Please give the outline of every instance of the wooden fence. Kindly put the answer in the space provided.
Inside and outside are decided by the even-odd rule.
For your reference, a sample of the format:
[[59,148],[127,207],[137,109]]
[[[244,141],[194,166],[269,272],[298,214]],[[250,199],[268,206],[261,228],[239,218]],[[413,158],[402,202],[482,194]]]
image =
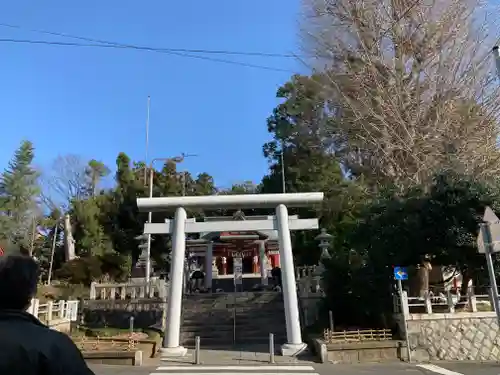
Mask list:
[[354,342],[375,341],[392,340],[392,334],[391,330],[384,329],[378,330],[374,329],[364,330],[342,331],[333,331],[329,329],[324,329],[324,338],[325,342],[329,343],[346,342]]
[[74,341],[78,348],[82,351],[100,351],[104,350],[115,351],[133,351],[137,349],[138,341],[131,337],[127,339],[118,339],[110,338],[92,337],[83,336]]

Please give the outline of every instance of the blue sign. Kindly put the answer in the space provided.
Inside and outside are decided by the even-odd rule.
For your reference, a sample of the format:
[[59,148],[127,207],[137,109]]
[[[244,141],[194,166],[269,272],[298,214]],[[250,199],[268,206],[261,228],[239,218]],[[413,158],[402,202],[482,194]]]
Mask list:
[[407,280],[408,278],[408,273],[406,268],[405,267],[401,267],[397,266],[399,267],[394,267],[394,276],[396,280]]

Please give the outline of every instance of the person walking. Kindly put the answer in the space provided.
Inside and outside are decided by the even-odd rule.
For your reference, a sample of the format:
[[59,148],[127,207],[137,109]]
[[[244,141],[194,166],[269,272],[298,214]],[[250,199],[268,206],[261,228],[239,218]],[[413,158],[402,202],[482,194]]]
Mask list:
[[18,255],[0,256],[0,375],[95,375],[88,367],[81,353],[69,336],[45,326],[36,318],[25,310],[29,308],[32,299],[36,294],[39,271],[37,263],[30,256]]

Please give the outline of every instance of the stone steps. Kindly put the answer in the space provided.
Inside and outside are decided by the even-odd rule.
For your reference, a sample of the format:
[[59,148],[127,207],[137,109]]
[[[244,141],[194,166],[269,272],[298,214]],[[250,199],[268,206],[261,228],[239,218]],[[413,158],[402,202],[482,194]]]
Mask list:
[[[256,338],[238,337],[233,339],[232,337],[225,340],[217,339],[212,338],[200,337],[200,346],[202,349],[207,348],[211,348],[215,347],[227,349],[235,346],[244,344],[246,346],[258,345],[267,346],[269,345],[269,337]],[[182,340],[182,346],[190,348],[194,347],[196,342],[195,338],[187,338]],[[274,341],[276,345],[281,345],[287,342],[286,337],[282,337],[276,338],[275,336]]]
[[[262,350],[267,350],[269,344],[268,342],[268,338],[264,338],[256,340],[250,340],[243,338],[236,338],[236,340],[221,342],[223,341],[210,339],[200,337],[200,347],[203,349],[215,349],[226,350],[229,348],[236,348],[238,347],[247,348],[250,346],[258,346],[264,349]],[[184,340],[182,345],[187,348],[192,349],[195,347],[195,339]],[[275,338],[275,344],[278,352],[278,347],[286,342],[286,337],[279,339]]]
[[277,306],[271,309],[258,309],[254,308],[236,309],[229,308],[227,309],[215,311],[213,310],[201,311],[203,310],[193,311],[184,311],[183,314],[184,319],[199,319],[200,316],[202,316],[206,319],[217,316],[244,316],[248,314],[252,314],[256,317],[267,317],[265,318],[273,317],[278,311],[278,313],[283,310],[283,306]]
[[255,304],[250,302],[244,303],[230,303],[230,302],[222,304],[216,305],[209,305],[195,304],[185,303],[182,305],[188,307],[194,311],[196,310],[200,311],[211,310],[223,310],[229,308],[236,308],[238,309],[247,307],[262,308],[269,308],[277,306],[282,306],[285,304],[281,301],[271,301],[267,303],[259,303]]
[[182,325],[186,327],[210,327],[210,329],[214,329],[216,327],[232,327],[236,324],[238,326],[245,326],[249,327],[256,328],[263,326],[272,326],[276,325],[281,326],[285,326],[285,322],[279,322],[275,320],[269,318],[263,319],[247,317],[239,317],[237,316],[234,320],[233,317],[222,318],[218,319],[204,320],[199,319],[199,320],[192,319],[188,320],[183,320]]
[[[235,324],[239,326],[245,326],[249,327],[256,328],[260,327],[264,325],[272,326],[276,324],[277,322],[268,318],[264,319],[265,318],[239,317],[237,315],[235,320],[233,317],[214,319],[195,320],[197,319],[182,320],[182,325],[186,327],[194,327],[198,326],[211,327],[212,330],[215,327],[220,327],[229,326],[231,327]],[[284,324],[278,324],[278,326],[284,326]]]
[[204,306],[184,304],[183,307],[186,307],[185,312],[193,312],[191,313],[200,312],[206,312],[231,310],[235,309],[238,311],[244,311],[251,310],[253,311],[258,310],[270,312],[274,310],[283,308],[283,302],[276,303],[272,302],[267,304],[250,304],[252,303],[244,304],[226,304],[222,306]]
[[180,332],[205,332],[209,333],[213,332],[215,334],[226,332],[232,332],[236,327],[236,331],[242,331],[249,332],[250,335],[254,332],[258,332],[263,330],[269,333],[270,332],[277,333],[282,332],[286,332],[285,326],[261,325],[256,325],[236,324],[236,326],[233,325],[217,325],[216,329],[213,328],[213,326],[208,326],[200,324],[193,324],[189,325],[184,325]]
[[248,330],[243,327],[242,326],[240,330],[236,329],[235,333],[231,330],[227,330],[223,331],[192,330],[181,332],[181,337],[184,339],[193,338],[197,336],[208,338],[228,338],[232,339],[235,334],[237,337],[258,338],[268,338],[270,333],[273,333],[275,336],[286,337],[286,333],[284,329],[279,332],[274,332],[270,329],[263,329],[260,331]]
[[233,306],[245,306],[249,305],[256,306],[265,306],[269,304],[283,304],[283,300],[275,298],[270,300],[247,300],[241,301],[243,300],[223,299],[215,301],[206,301],[183,299],[183,305],[189,305],[193,307],[197,307],[201,308],[202,307],[206,308],[211,307],[217,307],[221,308],[228,305]]
[[264,345],[268,344],[270,332],[274,333],[276,344],[286,342],[286,334],[283,299],[281,294],[272,292],[273,293],[246,292],[248,293],[224,294],[203,294],[187,296],[183,302],[183,321],[181,327],[181,341],[184,346],[193,347],[196,335],[200,337],[202,347],[215,347],[224,348],[233,347],[237,344],[249,344]]
[[196,304],[215,304],[227,301],[231,303],[250,303],[254,304],[261,303],[266,303],[277,300],[282,301],[283,300],[281,294],[277,293],[261,293],[263,294],[255,293],[245,293],[241,294],[237,293],[236,296],[232,294],[205,294],[193,295],[187,296],[184,300],[188,302],[192,302]]

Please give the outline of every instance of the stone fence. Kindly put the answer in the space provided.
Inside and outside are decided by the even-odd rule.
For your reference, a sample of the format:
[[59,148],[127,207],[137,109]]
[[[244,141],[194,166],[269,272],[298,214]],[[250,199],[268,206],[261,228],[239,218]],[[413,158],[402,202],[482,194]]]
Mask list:
[[[456,311],[465,310],[470,312],[483,311],[492,311],[492,298],[488,295],[478,295],[474,294],[473,290],[469,289],[466,296],[462,296],[454,294],[449,291],[445,294],[433,295],[428,293],[423,297],[408,297],[407,292],[403,290],[403,308],[407,314],[414,313],[424,313],[428,314],[448,312],[446,313],[453,313]],[[394,311],[398,313],[401,312],[401,304],[399,296],[396,293],[393,297]]]
[[491,309],[491,304],[489,296],[475,295],[470,291],[466,297],[462,297],[449,293],[435,297],[428,295],[423,298],[409,297],[404,291],[402,298],[395,297],[395,307],[396,311],[394,317],[403,338],[408,338],[410,353],[413,360],[426,362],[438,360],[451,361],[455,360],[486,361],[500,361],[500,332],[496,315]]
[[315,276],[316,276],[316,270],[318,266],[312,265],[308,266],[298,266],[295,268],[295,272],[296,280],[298,281],[305,278],[311,278]]
[[79,304],[79,301],[75,300],[69,301],[62,300],[58,301],[49,301],[43,304],[40,303],[39,299],[32,299],[31,303],[27,311],[42,322],[54,329],[64,332],[69,332],[70,328],[71,322],[77,321]]
[[76,321],[78,313],[79,301],[76,300],[72,301],[67,301],[63,300],[57,301],[49,301],[41,305],[39,299],[32,299],[30,306],[27,311],[34,316],[40,320],[49,323],[56,319],[66,319],[70,321]]
[[134,327],[143,329],[148,328],[160,321],[166,304],[168,283],[164,280],[154,278],[148,283],[143,279],[138,279],[123,283],[91,283],[90,295],[90,299],[83,302],[82,309],[82,314],[83,320],[87,325],[98,327],[106,326],[120,328],[127,328],[130,323],[130,319],[134,317]]
[[92,282],[90,288],[90,300],[98,300],[96,299],[105,300],[125,300],[132,299],[130,300],[150,298],[157,298],[162,300],[166,298],[168,283],[164,282],[166,280],[154,279],[148,283],[144,281],[134,281],[123,283],[102,283]]

